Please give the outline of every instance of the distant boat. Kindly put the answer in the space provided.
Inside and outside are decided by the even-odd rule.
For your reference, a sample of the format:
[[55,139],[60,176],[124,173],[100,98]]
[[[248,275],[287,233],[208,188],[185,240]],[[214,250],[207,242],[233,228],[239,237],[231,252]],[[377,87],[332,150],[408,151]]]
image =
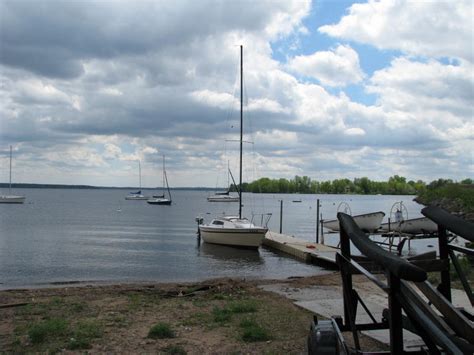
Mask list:
[[163,191],[163,195],[155,195],[151,198],[146,200],[148,204],[159,205],[171,205],[172,202],[171,195],[169,187],[168,182],[165,166],[165,157],[163,154],[163,190],[164,190],[164,186],[166,181],[166,186],[168,193],[169,198],[165,198],[165,195]]
[[240,64],[240,161],[239,165],[240,169],[240,175],[238,192],[239,196],[239,216],[226,216],[213,219],[209,224],[199,225],[199,232],[202,238],[205,243],[217,244],[237,247],[254,248],[258,248],[262,243],[268,228],[255,225],[246,218],[242,218],[242,179],[243,125],[243,47],[240,45],[240,55],[241,59]]
[[[382,220],[385,215],[385,213],[381,211],[375,212],[357,215],[352,217],[357,225],[358,225],[360,229],[366,232],[373,232],[379,229],[381,225]],[[324,227],[333,231],[339,231],[339,221],[336,219],[334,220],[323,221],[323,225]]]
[[9,175],[9,195],[1,195],[0,198],[0,203],[20,204],[24,203],[25,199],[25,196],[13,195],[12,194],[11,182],[12,178],[12,147],[10,144],[10,154]]
[[124,198],[127,200],[147,200],[150,198],[148,197],[143,195],[141,191],[141,167],[140,160],[138,160],[139,172],[139,190],[136,192],[131,192]]
[[408,219],[397,222],[385,223],[382,224],[380,229],[384,232],[397,232],[416,235],[419,234],[431,234],[437,232],[438,228],[437,224],[433,222],[433,221],[426,217],[419,217],[421,218]]
[[215,195],[207,197],[208,202],[237,202],[239,201],[239,197],[228,194],[215,194]]
[[208,196],[207,198],[208,202],[238,202],[239,200],[239,196],[236,196],[230,195],[230,188],[229,175],[231,175],[230,169],[228,164],[228,181],[227,183],[228,187],[226,191],[216,192],[212,196]]

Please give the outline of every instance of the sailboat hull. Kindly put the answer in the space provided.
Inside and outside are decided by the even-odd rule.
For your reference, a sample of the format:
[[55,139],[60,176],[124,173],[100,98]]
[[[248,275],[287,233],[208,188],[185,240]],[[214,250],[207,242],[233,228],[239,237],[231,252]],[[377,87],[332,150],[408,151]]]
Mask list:
[[207,198],[208,202],[238,202],[240,197],[221,195],[213,195],[215,196],[210,196]]
[[148,204],[157,205],[171,205],[172,201],[168,199],[164,198],[154,198],[152,199],[148,199],[147,202]]
[[149,197],[141,195],[133,195],[129,196],[126,196],[125,199],[128,200],[148,200],[149,198]]
[[420,218],[410,219],[399,222],[392,222],[391,224],[385,223],[381,225],[381,230],[385,232],[391,231],[404,233],[409,234],[429,234],[437,232],[438,228],[437,224],[432,221],[426,217],[422,217]]
[[0,203],[19,204],[20,204],[24,203],[25,199],[25,197],[23,196],[7,195],[3,195],[5,196],[0,196]]
[[244,228],[240,229],[230,228],[219,228],[200,226],[200,232],[202,240],[207,243],[223,245],[246,248],[258,248],[262,243],[268,229],[264,228]]
[[[376,231],[380,227],[382,220],[385,215],[381,210],[380,212],[376,212],[358,215],[353,217],[354,221],[358,225],[360,229],[366,232],[372,232]],[[339,222],[336,218],[336,220],[329,220],[323,222],[323,226],[328,229],[335,231],[339,231]]]

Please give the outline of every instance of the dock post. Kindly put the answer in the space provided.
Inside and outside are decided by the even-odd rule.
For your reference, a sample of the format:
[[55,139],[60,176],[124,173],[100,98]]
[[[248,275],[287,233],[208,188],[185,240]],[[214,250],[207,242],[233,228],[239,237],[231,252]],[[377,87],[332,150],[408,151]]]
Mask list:
[[321,200],[317,199],[316,220],[316,243],[319,243],[319,223],[320,225],[319,218],[320,218],[319,213],[320,205],[320,201]]
[[325,245],[324,244],[324,240],[323,225],[322,213],[321,212],[320,218],[320,222],[321,238],[321,244]]
[[283,211],[283,200],[280,200],[280,222],[279,233],[282,234],[282,227]]
[[203,218],[199,217],[196,217],[195,220],[197,223],[197,238],[198,246],[200,245],[201,239],[201,234],[199,226],[203,223]]

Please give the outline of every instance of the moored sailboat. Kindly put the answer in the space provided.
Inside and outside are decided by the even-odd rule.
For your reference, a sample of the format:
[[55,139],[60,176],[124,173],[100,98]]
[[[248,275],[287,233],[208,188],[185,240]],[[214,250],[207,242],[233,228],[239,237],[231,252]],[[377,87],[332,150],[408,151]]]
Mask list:
[[[157,195],[147,200],[148,205],[149,204],[158,205],[171,205],[172,201],[166,172],[165,165],[165,157],[163,154],[163,191],[162,195]],[[164,187],[166,181],[166,186],[169,198],[166,198],[164,192]]]
[[11,188],[12,182],[11,184],[12,176],[12,146],[10,146],[10,154],[9,175],[9,194],[7,195],[0,195],[0,203],[20,204],[24,203],[25,199],[25,196],[13,195],[12,194],[12,186]]
[[242,217],[242,164],[243,142],[243,47],[240,46],[240,135],[240,168],[238,192],[239,198],[239,216],[226,216],[213,219],[209,224],[199,225],[199,232],[204,242],[208,243],[239,247],[254,248],[258,248],[261,244],[268,230],[266,227],[258,226],[255,225],[245,217]]
[[141,167],[140,160],[138,160],[139,172],[139,190],[135,192],[131,192],[124,198],[127,200],[147,200],[150,198],[142,194],[141,189]]
[[[238,202],[239,200],[239,196],[231,195],[230,192],[230,188],[229,175],[231,175],[230,169],[228,163],[228,179],[227,183],[228,187],[226,191],[215,192],[214,195],[210,196],[207,197],[208,202]],[[233,175],[232,178],[233,180]]]

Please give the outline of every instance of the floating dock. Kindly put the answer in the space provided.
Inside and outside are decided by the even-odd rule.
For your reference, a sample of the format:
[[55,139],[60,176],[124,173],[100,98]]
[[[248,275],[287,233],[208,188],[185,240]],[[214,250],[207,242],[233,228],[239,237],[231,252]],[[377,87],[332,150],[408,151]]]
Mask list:
[[263,245],[268,248],[276,250],[292,256],[307,263],[310,263],[330,269],[338,269],[336,262],[336,254],[340,249],[333,247],[300,239],[295,237],[268,231],[263,241]]

